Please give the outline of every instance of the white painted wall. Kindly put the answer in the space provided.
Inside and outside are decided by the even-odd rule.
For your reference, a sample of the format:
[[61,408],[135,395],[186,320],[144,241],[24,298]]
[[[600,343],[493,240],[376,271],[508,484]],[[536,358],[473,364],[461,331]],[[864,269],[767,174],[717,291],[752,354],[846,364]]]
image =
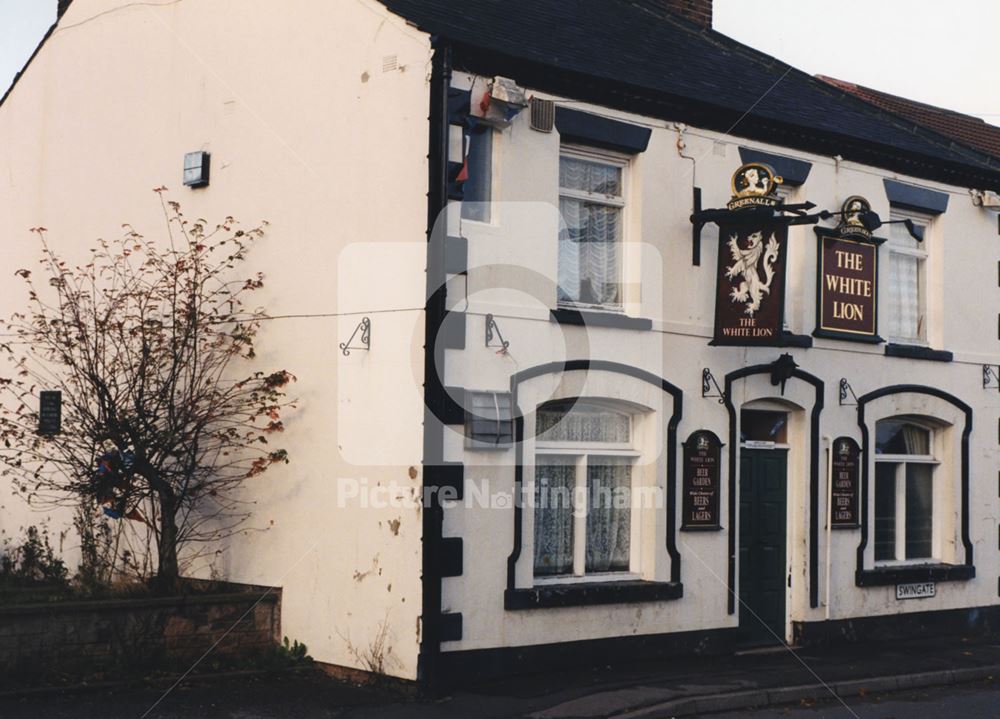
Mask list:
[[[677,435],[681,441],[696,429],[710,429],[728,443],[728,414],[716,400],[701,398],[701,369],[708,367],[720,382],[727,373],[744,366],[769,362],[788,351],[802,368],[826,382],[820,435],[860,437],[855,407],[838,405],[839,378],[846,377],[859,395],[895,383],[934,385],[957,396],[975,408],[975,427],[971,439],[971,523],[977,576],[973,581],[939,583],[936,598],[898,603],[893,587],[857,588],[853,580],[860,531],[834,531],[829,548],[826,541],[825,446],[822,442],[819,555],[819,608],[808,608],[808,436],[813,387],[791,379],[783,398],[765,374],[734,383],[735,406],[762,399],[777,399],[797,405],[790,429],[788,551],[792,583],[787,604],[790,621],[814,621],[904,612],[990,605],[996,601],[997,442],[995,428],[1000,409],[999,393],[983,390],[981,364],[999,361],[1000,343],[997,339],[996,214],[973,206],[967,190],[696,128],[684,132],[686,160],[677,153],[678,132],[671,123],[553,97],[567,106],[652,127],[649,149],[633,160],[626,242],[643,243],[639,265],[626,268],[626,278],[641,277],[641,301],[636,315],[652,319],[653,332],[562,326],[548,320],[548,307],[553,307],[557,257],[552,214],[557,203],[559,136],[530,130],[527,111],[495,136],[495,212],[491,225],[463,221],[461,231],[469,239],[469,292],[457,304],[469,311],[469,342],[465,351],[449,353],[447,383],[473,389],[508,390],[514,372],[556,360],[586,358],[619,361],[660,375],[684,390],[684,415]],[[703,207],[723,207],[730,196],[730,177],[739,164],[740,145],[810,161],[813,166],[805,186],[793,192],[791,202],[810,200],[822,208],[837,209],[848,195],[863,194],[885,220],[890,216],[882,178],[889,177],[950,194],[949,210],[932,226],[927,240],[931,347],[954,351],[955,361],[942,363],[884,357],[883,347],[816,339],[812,349],[711,347],[718,232],[711,224],[702,233],[701,266],[691,266],[691,184],[702,187]],[[727,533],[678,533],[685,597],[661,603],[508,611],[503,609],[507,557],[513,547],[513,510],[456,506],[445,511],[445,535],[465,537],[465,575],[444,580],[444,607],[464,613],[463,639],[444,646],[449,651],[735,626],[737,618],[726,613]],[[791,332],[808,335],[815,327],[816,238],[811,226],[790,228],[787,315]],[[458,434],[449,438],[447,459],[466,461],[468,481],[486,481],[500,493],[514,490],[514,452],[466,451]],[[508,356],[499,355],[480,341],[485,313],[493,313],[511,347]],[[491,264],[512,262],[512,257],[526,258],[524,270],[506,270],[501,290]],[[726,525],[728,453],[735,448],[726,446],[722,455],[722,518]],[[899,408],[920,406],[925,400],[911,396],[885,401]],[[942,524],[951,543],[960,542],[957,520]],[[825,561],[832,558],[829,608],[826,604]],[[530,570],[519,566],[517,586],[531,586]],[[592,372],[591,386],[607,385],[608,377]],[[530,297],[528,277],[544,289]],[[549,227],[547,241],[528,228]],[[455,85],[469,88],[472,77],[456,77]],[[868,418],[888,415],[874,403]],[[529,547],[531,524],[526,518],[523,539]],[[936,406],[946,421],[955,413]],[[535,391],[524,402],[535,405]],[[944,470],[936,481],[951,479]]]
[[[337,507],[338,479],[363,479],[408,493],[421,485],[422,356],[429,39],[371,0],[295,0],[278,4],[261,0],[191,0],[136,4],[113,0],[76,0],[0,110],[0,236],[4,241],[0,314],[8,315],[27,301],[13,270],[33,263],[38,251],[29,227],[44,225],[54,246],[81,256],[96,237],[113,237],[125,221],[151,237],[164,230],[154,187],[165,184],[189,216],[215,220],[231,214],[251,224],[264,217],[271,222],[267,238],[253,251],[250,269],[267,273],[266,308],[271,315],[292,317],[269,322],[260,338],[260,367],[286,368],[299,378],[291,391],[300,404],[282,437],[293,461],[247,484],[246,496],[257,504],[248,534],[232,539],[214,563],[191,568],[193,572],[283,588],[283,633],[304,642],[318,661],[366,668],[363,658],[386,625],[384,672],[414,679],[419,637],[421,519],[419,509]],[[193,191],[180,184],[183,154],[198,149],[212,152],[211,186]],[[8,535],[47,516],[34,513],[4,490],[0,522]],[[338,349],[364,315],[372,318],[372,349],[343,356]]]
[[[8,275],[37,256],[28,227],[45,224],[55,245],[81,253],[93,237],[113,235],[125,220],[150,235],[162,228],[152,188],[165,183],[190,215],[268,218],[272,227],[251,262],[269,273],[266,307],[273,315],[296,315],[270,323],[262,337],[261,365],[285,367],[298,376],[299,412],[287,422],[285,438],[293,461],[246,489],[258,507],[251,525],[266,529],[231,541],[213,568],[228,579],[283,587],[283,633],[305,642],[319,661],[358,667],[386,621],[393,658],[382,668],[395,676],[415,678],[419,637],[421,524],[419,509],[338,507],[337,480],[364,478],[400,497],[420,488],[422,325],[429,58],[429,39],[371,1],[295,0],[278,7],[262,0],[192,0],[155,7],[104,0],[77,0],[0,111],[0,227]],[[779,349],[710,348],[717,248],[711,226],[703,233],[701,266],[691,266],[690,197],[694,179],[708,208],[725,204],[740,144],[812,161],[809,183],[795,195],[833,209],[848,195],[865,194],[884,218],[889,215],[880,170],[695,129],[685,132],[689,161],[677,155],[675,129],[667,122],[576,104],[572,106],[654,127],[649,149],[633,162],[629,217],[629,275],[642,288],[629,309],[654,321],[651,333],[567,327],[549,322],[556,268],[558,135],[530,131],[525,112],[496,137],[496,209],[492,224],[461,223],[469,243],[470,277],[453,281],[449,303],[468,312],[467,349],[448,351],[446,384],[505,391],[515,371],[566,357],[614,360],[658,373],[685,391],[679,439],[702,427],[728,437],[725,408],[700,396],[701,369],[709,366],[717,378],[744,365],[773,361]],[[951,204],[931,233],[932,345],[956,353],[950,365],[883,357],[881,348],[818,339],[810,350],[789,350],[801,367],[826,381],[822,434],[858,436],[855,410],[837,405],[837,381],[847,376],[858,394],[901,381],[939,386],[973,405],[971,521],[978,577],[970,582],[941,584],[936,598],[898,604],[890,588],[858,589],[852,579],[859,532],[835,532],[829,549],[821,530],[820,557],[833,556],[830,607],[807,608],[806,459],[795,449],[789,466],[790,619],[834,618],[991,604],[995,598],[996,422],[1000,397],[981,388],[981,364],[997,360],[994,215],[971,205],[966,189],[899,177],[952,195]],[[733,626],[736,618],[726,614],[726,533],[678,534],[686,595],[668,603],[504,612],[503,597],[513,529],[513,509],[446,509],[444,535],[464,537],[464,575],[443,580],[443,609],[463,612],[464,639],[444,646],[449,651]],[[790,231],[789,320],[793,333],[809,333],[814,327],[815,240],[810,227]],[[513,489],[513,452],[466,451],[460,433],[448,431],[445,459],[466,462],[468,480],[486,480],[499,492]],[[212,151],[212,185],[196,192],[180,187],[181,156],[195,148]],[[643,571],[660,578],[669,567],[657,536],[665,524],[657,516],[645,522]],[[372,350],[343,357],[338,351],[363,315],[372,319]],[[15,499],[5,499],[1,522],[10,533],[39,518]],[[485,313],[494,313],[511,350],[505,357],[481,342]],[[737,403],[776,397],[766,378],[754,377],[735,387]],[[589,377],[594,392],[622,392],[635,401],[656,402],[608,376]],[[0,286],[0,315],[24,306],[19,285]],[[792,380],[783,398],[809,411],[810,388]],[[793,438],[807,426],[794,419]]]

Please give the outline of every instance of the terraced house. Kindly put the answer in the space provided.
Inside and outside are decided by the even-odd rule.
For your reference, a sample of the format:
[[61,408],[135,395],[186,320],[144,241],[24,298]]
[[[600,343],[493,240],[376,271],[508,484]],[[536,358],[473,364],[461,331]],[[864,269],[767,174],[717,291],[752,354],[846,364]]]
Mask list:
[[[299,409],[286,434],[292,463],[246,489],[262,531],[235,538],[209,570],[232,581],[282,587],[282,632],[306,642],[317,661],[426,681],[460,681],[461,676],[785,642],[805,644],[940,631],[996,620],[998,588],[998,366],[998,157],[879,107],[715,32],[706,0],[381,0],[191,0],[137,4],[111,0],[74,0],[0,106],[0,220],[10,272],[33,256],[26,228],[43,223],[60,246],[157,219],[148,189],[165,184],[190,214],[267,217],[270,234],[252,258],[269,276],[269,322],[261,346],[298,376]],[[181,185],[183,157],[206,152],[212,167],[207,185]],[[11,500],[0,521],[17,525],[29,511]],[[0,311],[15,311],[21,297],[4,288]]]

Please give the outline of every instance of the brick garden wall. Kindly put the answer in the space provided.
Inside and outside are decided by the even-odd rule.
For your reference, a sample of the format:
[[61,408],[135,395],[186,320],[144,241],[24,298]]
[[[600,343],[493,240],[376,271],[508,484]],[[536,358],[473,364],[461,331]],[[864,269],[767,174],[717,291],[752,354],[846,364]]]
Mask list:
[[185,669],[218,641],[203,669],[219,662],[229,665],[239,665],[261,656],[274,646],[280,636],[280,591],[156,598],[67,602],[0,607],[0,676],[38,678],[42,675],[64,674],[85,677],[101,673],[112,679],[115,674],[130,675],[145,671]]

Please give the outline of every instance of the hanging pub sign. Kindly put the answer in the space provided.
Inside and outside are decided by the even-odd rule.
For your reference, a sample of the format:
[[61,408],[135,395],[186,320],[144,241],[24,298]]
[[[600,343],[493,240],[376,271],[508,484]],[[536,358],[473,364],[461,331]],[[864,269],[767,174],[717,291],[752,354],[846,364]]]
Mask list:
[[858,508],[860,468],[860,449],[856,441],[849,437],[838,437],[832,444],[832,468],[831,478],[832,484],[830,496],[831,504],[830,522],[832,528],[856,528],[860,526]]
[[770,210],[780,203],[775,193],[780,180],[768,166],[760,163],[750,163],[742,166],[734,173],[732,181],[733,198],[727,206],[731,212],[731,219],[719,219],[719,240],[714,345],[772,345],[780,343],[783,331],[787,224]]
[[713,432],[706,430],[699,430],[692,433],[684,444],[683,459],[682,494],[682,530],[721,530],[719,512],[721,442]]
[[872,211],[869,202],[860,196],[851,196],[843,203],[840,224],[835,230],[819,227],[815,228],[818,237],[817,316],[817,327],[813,334],[820,337],[874,343],[884,341],[878,336],[877,321],[878,249],[883,239],[874,238],[862,220]]

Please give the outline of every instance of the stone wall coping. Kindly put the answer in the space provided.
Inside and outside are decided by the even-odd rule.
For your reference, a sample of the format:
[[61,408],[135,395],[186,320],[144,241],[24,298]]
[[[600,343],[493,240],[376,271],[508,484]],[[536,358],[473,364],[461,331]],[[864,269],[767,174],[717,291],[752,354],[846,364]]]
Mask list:
[[196,595],[179,595],[163,597],[147,597],[132,599],[104,599],[73,601],[58,601],[0,606],[0,617],[15,615],[36,614],[56,614],[80,612],[106,611],[192,605],[221,604],[234,604],[244,602],[273,604],[279,601],[280,593],[275,591],[264,593],[236,592]]

